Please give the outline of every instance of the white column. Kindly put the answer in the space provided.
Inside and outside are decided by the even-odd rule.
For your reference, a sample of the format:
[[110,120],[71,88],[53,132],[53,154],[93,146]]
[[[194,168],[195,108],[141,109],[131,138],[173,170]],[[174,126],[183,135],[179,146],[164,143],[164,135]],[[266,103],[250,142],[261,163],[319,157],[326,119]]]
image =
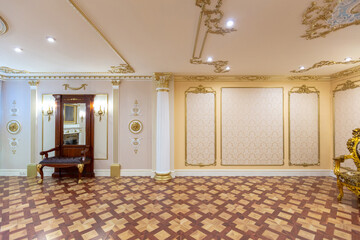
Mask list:
[[113,114],[113,163],[110,168],[110,176],[113,177],[120,177],[120,168],[119,159],[118,161],[119,154],[118,150],[119,146],[118,143],[119,143],[118,139],[119,131],[119,86],[121,82],[118,80],[114,80],[113,82],[112,80],[113,90],[113,100],[112,104]]
[[37,141],[36,137],[37,121],[37,87],[39,83],[39,81],[29,81],[30,89],[30,123],[31,139],[30,146],[31,150],[30,159],[30,163],[27,168],[27,176],[30,177],[36,177],[36,160],[38,155],[36,145]]
[[169,97],[169,82],[173,74],[167,73],[154,73],[154,79],[157,86],[156,90],[157,94],[157,101],[156,124],[156,165],[155,176],[154,178],[156,182],[167,182],[171,180],[171,176],[170,163],[171,159],[170,154],[170,120]]

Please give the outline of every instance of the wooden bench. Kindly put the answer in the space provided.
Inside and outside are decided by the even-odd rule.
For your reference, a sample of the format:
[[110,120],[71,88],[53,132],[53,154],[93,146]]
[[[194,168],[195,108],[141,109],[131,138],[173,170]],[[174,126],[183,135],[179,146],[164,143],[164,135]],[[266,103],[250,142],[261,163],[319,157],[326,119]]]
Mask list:
[[81,178],[84,167],[84,165],[88,164],[92,161],[91,160],[90,158],[86,157],[86,152],[89,151],[89,147],[86,146],[81,152],[81,156],[77,157],[70,157],[60,156],[48,157],[48,153],[55,151],[59,151],[59,148],[53,148],[49,150],[40,152],[41,156],[45,155],[45,158],[37,164],[37,170],[41,176],[41,178],[38,182],[39,184],[43,183],[43,167],[48,166],[46,167],[51,167],[58,168],[59,170],[59,177],[61,177],[61,168],[65,168],[76,167],[78,168],[78,183],[82,183]]

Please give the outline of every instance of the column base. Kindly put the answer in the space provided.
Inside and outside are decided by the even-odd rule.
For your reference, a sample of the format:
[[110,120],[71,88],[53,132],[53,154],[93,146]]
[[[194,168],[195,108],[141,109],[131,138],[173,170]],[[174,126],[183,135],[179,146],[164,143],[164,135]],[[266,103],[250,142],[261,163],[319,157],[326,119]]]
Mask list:
[[121,167],[120,164],[112,164],[110,168],[110,176],[113,177],[120,177],[120,171]]
[[171,174],[170,172],[168,173],[163,174],[157,173],[155,173],[155,177],[154,178],[155,182],[160,183],[166,183],[171,181],[172,177],[171,178]]
[[27,177],[30,178],[36,178],[37,176],[37,164],[33,163],[31,163],[27,165]]

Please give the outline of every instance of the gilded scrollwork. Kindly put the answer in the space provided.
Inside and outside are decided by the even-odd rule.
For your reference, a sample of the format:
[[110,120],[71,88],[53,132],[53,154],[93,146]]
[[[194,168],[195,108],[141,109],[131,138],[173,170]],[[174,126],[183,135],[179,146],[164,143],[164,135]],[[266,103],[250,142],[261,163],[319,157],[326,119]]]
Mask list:
[[306,72],[313,69],[320,68],[326,66],[338,65],[345,64],[355,64],[360,63],[360,59],[356,60],[344,61],[328,61],[326,60],[318,62],[312,65],[311,67],[297,70],[292,70],[289,72],[295,73],[299,73]]
[[77,87],[70,87],[70,85],[68,84],[63,84],[65,90],[69,90],[67,89],[74,90],[78,90],[82,89],[86,90],[86,86],[89,86],[87,84],[83,84],[79,87],[75,88]]
[[213,71],[216,73],[222,73],[229,72],[229,68],[228,70],[227,67],[228,61],[219,60],[217,61],[207,62],[209,61],[204,61],[198,58],[192,58],[191,60],[190,58],[190,63],[195,64],[203,64],[207,65],[214,66],[215,70]]
[[319,80],[323,78],[328,78],[327,76],[311,75],[305,75],[301,76],[289,76],[288,79],[292,81],[315,81]]
[[315,93],[319,94],[319,91],[314,87],[309,87],[305,85],[303,85],[299,87],[294,87],[289,91],[289,95],[291,93],[304,93],[308,94],[311,93]]
[[14,74],[20,74],[29,73],[28,71],[24,70],[19,70],[4,66],[1,66],[0,68],[0,72]]
[[304,35],[300,36],[309,40],[314,39],[320,37],[324,37],[330,33],[350,26],[360,24],[360,15],[359,11],[360,3],[356,0],[345,0],[341,1],[325,0],[313,1],[310,6],[306,10],[303,16],[302,24],[307,26],[306,32]]
[[341,91],[345,91],[350,89],[354,89],[358,87],[360,87],[360,85],[358,85],[355,83],[359,81],[354,81],[354,82],[350,80],[349,80],[344,83],[338,84],[334,90],[333,91],[334,96],[336,92]]
[[132,73],[136,72],[134,70],[130,65],[126,64],[119,64],[119,66],[111,66],[109,72],[112,73],[119,73],[121,74]]

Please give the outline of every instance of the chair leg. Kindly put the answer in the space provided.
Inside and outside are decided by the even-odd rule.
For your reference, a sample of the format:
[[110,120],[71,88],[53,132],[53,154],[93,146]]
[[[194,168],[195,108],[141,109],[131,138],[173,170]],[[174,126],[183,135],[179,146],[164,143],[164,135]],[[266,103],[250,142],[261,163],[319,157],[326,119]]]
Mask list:
[[41,177],[41,179],[37,182],[40,184],[44,183],[43,182],[43,166],[41,164],[37,164],[37,170],[39,173]]
[[339,203],[340,202],[341,202],[342,199],[344,194],[343,191],[343,185],[339,179],[338,178],[337,183],[339,191],[339,194],[337,198]]
[[81,176],[83,171],[84,165],[85,164],[79,164],[77,165],[79,173],[78,178],[78,183],[82,183]]

